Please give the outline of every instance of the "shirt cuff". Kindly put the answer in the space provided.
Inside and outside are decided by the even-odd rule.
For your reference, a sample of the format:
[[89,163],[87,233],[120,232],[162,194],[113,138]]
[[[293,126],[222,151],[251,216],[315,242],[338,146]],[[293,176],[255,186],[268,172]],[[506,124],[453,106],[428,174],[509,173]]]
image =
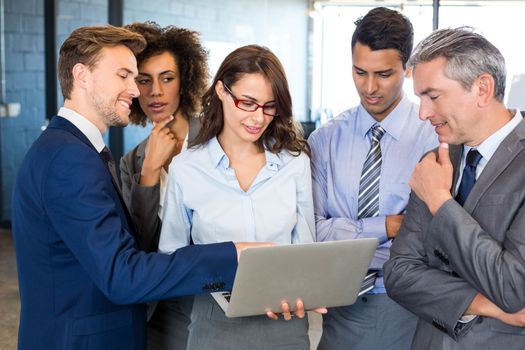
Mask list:
[[475,319],[478,316],[476,315],[463,315],[458,321],[458,322],[463,323],[468,323]]
[[468,332],[472,327],[475,323],[474,321],[480,317],[477,315],[465,315],[460,318],[456,324],[454,328],[454,332],[456,336],[462,336]]
[[385,224],[386,218],[385,216],[378,216],[376,217],[365,218],[361,219],[362,225],[362,232],[365,233],[367,237],[373,237],[377,238],[380,244],[382,244],[389,240],[386,234],[386,228]]

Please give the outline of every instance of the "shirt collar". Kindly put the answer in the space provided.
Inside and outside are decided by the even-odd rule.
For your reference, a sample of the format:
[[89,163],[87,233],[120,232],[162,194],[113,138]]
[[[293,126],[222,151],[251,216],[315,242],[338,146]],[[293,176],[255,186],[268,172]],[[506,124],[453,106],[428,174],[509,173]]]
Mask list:
[[514,114],[513,118],[502,127],[483,141],[480,145],[476,147],[472,147],[465,145],[463,147],[463,157],[466,157],[466,155],[472,148],[476,148],[482,156],[484,161],[488,162],[497,149],[501,143],[516,127],[523,119],[521,113],[517,110],[510,110]]
[[[410,114],[413,106],[407,96],[403,92],[403,95],[397,106],[388,114],[384,120],[379,123],[386,132],[396,140],[398,140],[402,134],[406,123],[410,122],[408,117]],[[364,139],[371,127],[378,122],[371,116],[361,104],[358,108],[357,116],[358,130]]]
[[224,166],[223,167],[227,168],[228,166],[229,161],[227,157],[219,143],[217,137],[213,137],[213,138],[209,140],[208,149],[214,166],[217,167],[222,164]]
[[69,121],[83,133],[88,139],[99,153],[102,151],[105,146],[102,135],[97,127],[86,118],[81,115],[73,110],[65,107],[61,107],[58,112],[59,116]]
[[[209,151],[214,167],[222,166],[224,168],[229,168],[229,160],[223,149],[218,141],[217,137],[213,137],[215,138],[210,139],[208,147]],[[283,162],[279,156],[265,149],[266,166],[272,170],[278,170],[283,164]]]

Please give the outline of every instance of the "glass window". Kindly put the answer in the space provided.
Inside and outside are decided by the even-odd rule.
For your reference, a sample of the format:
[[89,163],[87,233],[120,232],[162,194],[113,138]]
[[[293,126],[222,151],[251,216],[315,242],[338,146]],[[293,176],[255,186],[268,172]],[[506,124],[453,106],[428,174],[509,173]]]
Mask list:
[[507,72],[506,97],[505,101],[508,106],[525,110],[525,66],[522,61],[525,54],[525,48],[519,39],[523,30],[523,15],[525,11],[525,2],[521,1],[441,1],[439,13],[439,27],[442,28],[466,25],[474,27],[501,51],[506,60]]
[[[360,5],[351,4],[335,5],[328,3],[316,3],[315,10],[311,14],[314,23],[313,42],[312,99],[312,120],[323,123],[347,109],[358,104],[359,100],[352,78],[351,37],[355,28],[354,22],[360,17],[365,15],[368,11],[377,6],[377,2],[373,1],[366,2],[360,1]],[[385,2],[384,6],[400,11],[411,20],[414,27],[414,44],[418,42],[432,31],[432,23],[433,11],[431,1],[422,1],[409,5],[400,5],[400,1]],[[406,79],[404,89],[408,96],[414,99],[411,79]]]

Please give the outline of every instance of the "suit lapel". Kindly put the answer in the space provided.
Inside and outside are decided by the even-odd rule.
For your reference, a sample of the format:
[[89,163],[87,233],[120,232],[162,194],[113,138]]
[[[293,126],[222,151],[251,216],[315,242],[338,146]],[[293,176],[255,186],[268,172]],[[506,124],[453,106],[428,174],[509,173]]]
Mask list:
[[92,149],[98,153],[94,146],[89,140],[79,129],[66,119],[59,116],[53,117],[48,126],[48,128],[53,128],[66,130],[75,136],[81,141]]
[[470,213],[473,211],[482,196],[485,192],[499,176],[509,165],[524,148],[521,141],[525,139],[525,123],[523,120],[500,144],[476,182],[464,205],[465,210]]
[[108,172],[111,177],[113,185],[117,190],[122,199],[122,195],[118,179],[114,178],[106,164],[106,163],[99,153],[88,139],[79,129],[66,119],[59,116],[54,117],[49,125],[50,128],[58,128],[66,130],[74,135],[80,140],[87,145],[96,152],[103,163]]
[[451,193],[454,194],[454,190],[456,187],[460,171],[461,163],[461,158],[463,150],[463,146],[461,145],[450,145],[449,152],[449,154],[454,171],[453,172],[453,180],[452,184]]
[[190,117],[189,120],[188,142],[189,143],[197,136],[200,130],[201,125],[201,121],[199,117]]
[[138,145],[136,152],[136,159],[131,158],[131,162],[138,165],[137,166],[136,171],[140,174],[142,170],[142,166],[144,162],[146,149],[149,139],[149,137],[148,137]]
[[89,140],[79,129],[66,119],[59,116],[52,117],[52,119],[48,127],[49,128],[63,129],[69,132],[75,136],[81,141],[90,147],[99,157],[101,161],[106,169],[112,180],[113,185],[115,188],[124,211],[128,224],[128,225],[133,232],[137,232],[134,226],[134,223],[126,205],[123,199],[119,184],[115,183],[116,179],[114,179],[106,165],[104,160],[101,158],[100,154]]

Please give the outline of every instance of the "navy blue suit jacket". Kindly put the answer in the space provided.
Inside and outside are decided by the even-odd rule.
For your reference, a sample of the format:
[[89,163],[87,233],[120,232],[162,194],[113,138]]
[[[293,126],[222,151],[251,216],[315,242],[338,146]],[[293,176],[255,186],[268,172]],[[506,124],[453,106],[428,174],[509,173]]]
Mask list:
[[147,253],[137,250],[133,229],[127,218],[127,210],[107,168],[90,142],[73,124],[61,117],[55,117],[27,153],[19,170],[14,187],[12,222],[18,269],[21,303],[21,312],[19,334],[19,349],[146,349],[146,324],[144,302],[223,289],[231,289],[237,265],[236,250],[232,242],[203,246],[192,246],[183,248],[170,255]]

